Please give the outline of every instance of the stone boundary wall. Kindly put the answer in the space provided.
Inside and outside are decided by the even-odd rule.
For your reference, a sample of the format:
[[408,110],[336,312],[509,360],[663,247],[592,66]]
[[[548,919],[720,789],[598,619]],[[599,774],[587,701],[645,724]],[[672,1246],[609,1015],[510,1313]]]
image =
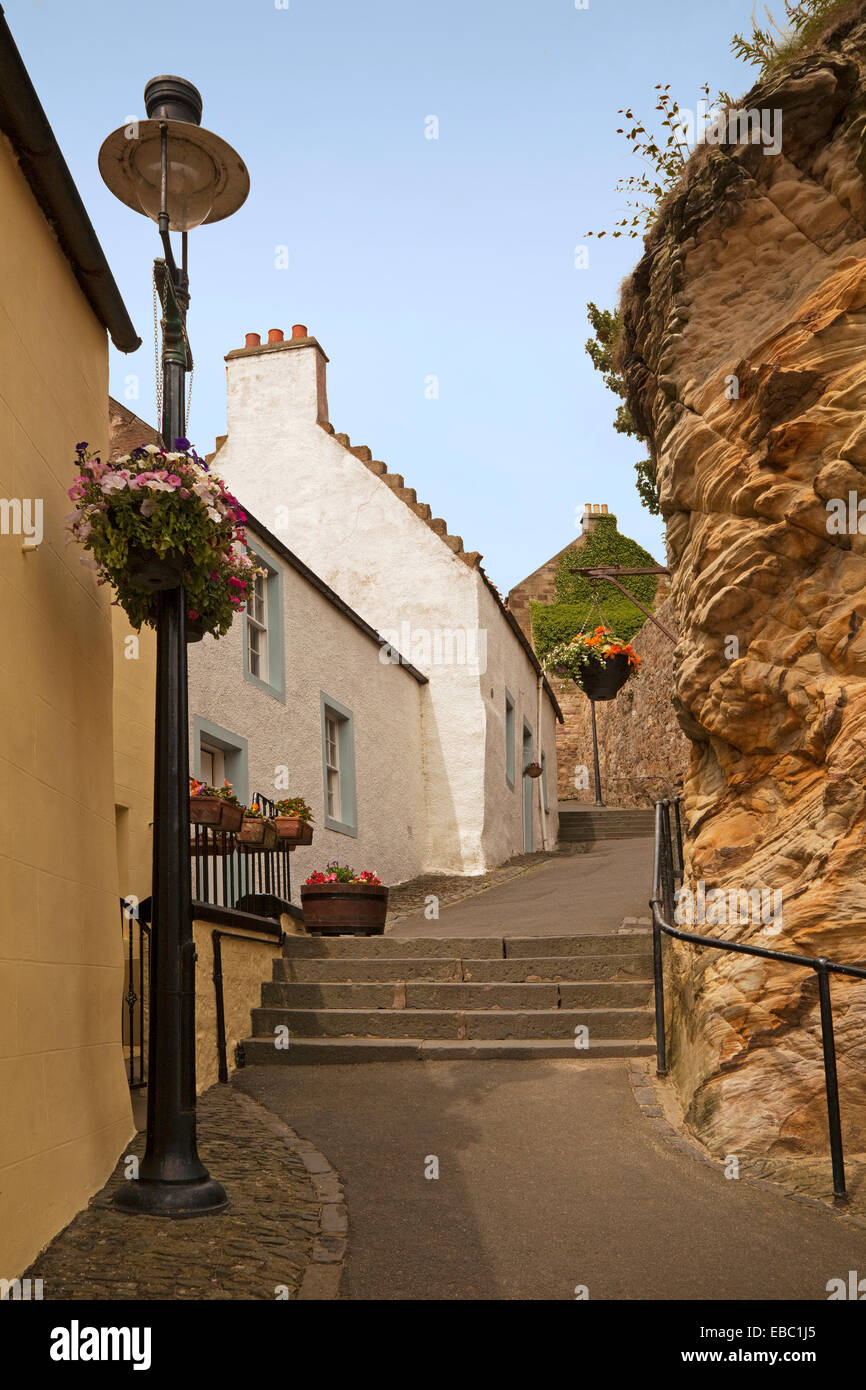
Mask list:
[[196,1087],[199,1095],[218,1081],[218,1063],[215,988],[213,982],[213,950],[212,933],[215,928],[223,933],[221,945],[228,1071],[230,1076],[236,1070],[235,1049],[237,1042],[251,1035],[251,1009],[261,1004],[261,984],[271,978],[273,960],[282,954],[280,940],[263,935],[261,941],[233,940],[235,933],[212,922],[196,919],[192,924],[197,958],[196,985]]

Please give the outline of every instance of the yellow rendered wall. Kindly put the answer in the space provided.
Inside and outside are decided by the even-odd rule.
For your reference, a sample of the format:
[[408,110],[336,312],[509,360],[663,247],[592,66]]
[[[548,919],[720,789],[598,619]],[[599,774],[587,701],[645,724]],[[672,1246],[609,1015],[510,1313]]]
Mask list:
[[118,871],[119,890],[122,896],[133,895],[140,900],[150,895],[152,863],[153,768],[156,644],[155,631],[145,626],[137,634],[121,608],[112,607],[112,622],[114,649],[114,774],[117,821]]
[[122,964],[115,834],[112,720],[112,638],[109,594],[81,564],[79,547],[64,545],[64,519],[71,507],[66,491],[75,475],[74,446],[78,440],[107,445],[107,338],[85,299],[4,138],[0,136],[0,498],[42,498],[45,536],[37,551],[23,552],[21,535],[0,534],[0,989],[0,1277],[14,1278],[102,1185],[133,1130],[121,1045]]

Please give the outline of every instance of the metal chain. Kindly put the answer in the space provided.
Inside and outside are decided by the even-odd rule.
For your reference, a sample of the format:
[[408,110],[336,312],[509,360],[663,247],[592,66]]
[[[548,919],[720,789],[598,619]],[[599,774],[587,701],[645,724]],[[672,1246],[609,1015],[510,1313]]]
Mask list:
[[589,622],[593,604],[603,626],[607,627],[608,625],[600,605],[598,597],[598,581],[588,580],[590,591],[591,603],[586,612],[583,624],[582,624],[579,635],[583,634]]
[[184,432],[185,437],[189,438],[189,421],[191,402],[194,373],[194,361],[190,368],[188,379],[188,384],[186,404]]
[[158,296],[156,273],[154,266],[153,284],[154,351],[155,359],[155,386],[157,415],[156,413],[157,427],[161,433],[162,425],[163,393],[163,382],[161,364],[159,333]]
[[[165,309],[159,299],[155,269],[154,267],[153,286],[154,355],[155,365],[155,383],[157,418],[160,431],[162,427],[163,397],[163,379],[160,349],[159,311]],[[189,422],[194,372],[194,360],[189,371],[185,414],[184,433],[188,437]],[[184,336],[187,348],[189,347],[184,326]],[[174,441],[168,441],[167,447],[173,447]]]

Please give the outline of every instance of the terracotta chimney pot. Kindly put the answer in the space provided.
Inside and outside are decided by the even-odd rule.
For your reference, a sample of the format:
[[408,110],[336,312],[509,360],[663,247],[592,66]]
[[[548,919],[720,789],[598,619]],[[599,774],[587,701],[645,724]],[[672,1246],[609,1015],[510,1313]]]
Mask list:
[[261,343],[260,335],[257,333],[247,333],[245,339],[245,348],[259,347]]

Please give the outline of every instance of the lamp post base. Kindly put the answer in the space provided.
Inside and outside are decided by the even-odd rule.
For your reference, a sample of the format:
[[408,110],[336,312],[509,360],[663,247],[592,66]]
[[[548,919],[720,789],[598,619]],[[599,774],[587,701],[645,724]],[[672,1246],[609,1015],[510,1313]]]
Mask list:
[[112,1205],[128,1213],[179,1219],[203,1215],[225,1209],[229,1204],[226,1192],[218,1181],[208,1176],[186,1182],[177,1182],[161,1179],[136,1179],[127,1181],[115,1194]]

